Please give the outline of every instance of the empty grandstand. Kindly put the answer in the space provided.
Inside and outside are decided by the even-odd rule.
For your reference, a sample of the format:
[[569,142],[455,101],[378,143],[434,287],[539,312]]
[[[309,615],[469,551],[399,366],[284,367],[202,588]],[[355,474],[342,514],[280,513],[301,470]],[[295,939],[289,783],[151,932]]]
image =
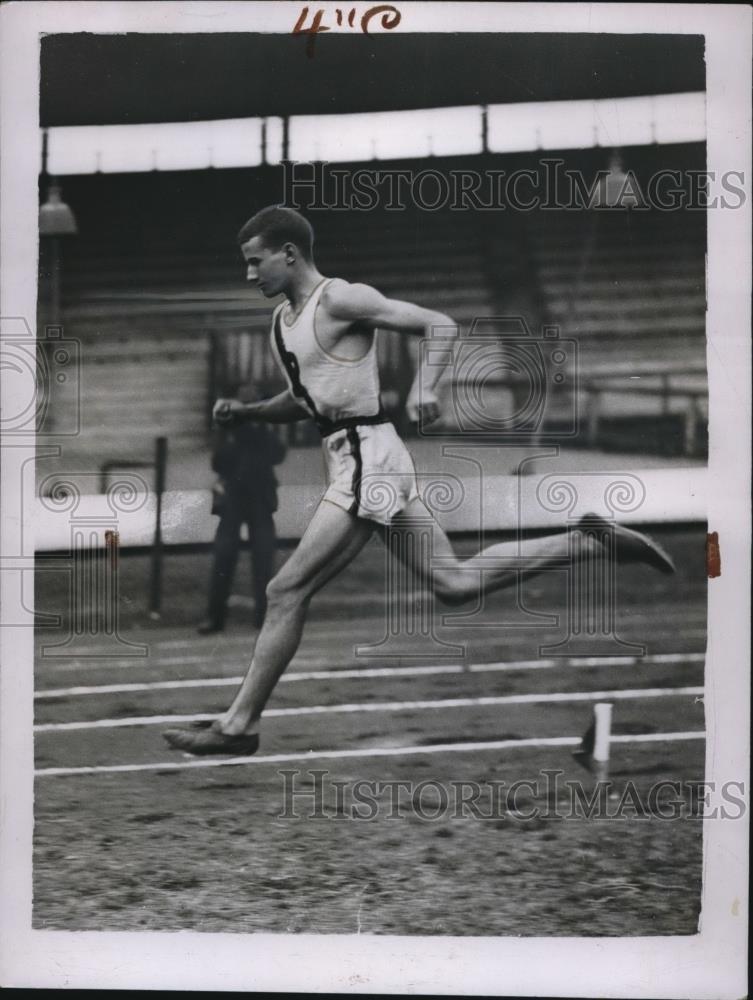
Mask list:
[[[536,337],[545,323],[576,341],[579,349],[578,433],[569,445],[701,456],[705,448],[705,215],[694,208],[666,212],[651,206],[520,211],[502,205],[491,211],[426,211],[413,204],[400,211],[342,212],[310,209],[317,236],[318,260],[324,273],[372,283],[386,294],[447,311],[467,334],[477,318],[523,316]],[[176,447],[204,448],[212,401],[229,385],[251,375],[273,392],[280,383],[267,344],[270,304],[246,284],[234,236],[240,223],[259,206],[280,201],[285,189],[280,166],[238,170],[68,176],[63,190],[78,218],[79,234],[65,241],[61,301],[65,333],[81,342],[82,432],[78,442],[89,463],[121,459],[143,452],[157,433],[167,435]],[[380,352],[386,401],[396,413],[410,382],[417,347],[391,335],[381,337]],[[692,146],[625,150],[622,157],[639,178],[669,162],[698,163],[701,149]],[[541,154],[478,157],[477,170],[541,170]],[[603,151],[564,154],[566,165],[590,180],[609,163]],[[433,159],[431,168],[450,177],[458,159]],[[43,254],[39,315],[45,317],[47,268]],[[420,171],[425,160],[390,163],[391,168]],[[299,433],[300,444],[315,440]],[[556,407],[549,416],[556,431]]]

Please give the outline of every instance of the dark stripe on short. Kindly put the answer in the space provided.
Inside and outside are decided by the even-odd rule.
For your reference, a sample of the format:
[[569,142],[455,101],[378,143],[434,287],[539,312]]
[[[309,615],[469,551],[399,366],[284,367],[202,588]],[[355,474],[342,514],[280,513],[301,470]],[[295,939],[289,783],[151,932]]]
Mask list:
[[360,437],[357,428],[352,427],[347,430],[347,437],[351,445],[354,462],[354,469],[351,489],[354,496],[354,502],[350,509],[350,513],[358,515],[361,499],[361,492],[363,464]]

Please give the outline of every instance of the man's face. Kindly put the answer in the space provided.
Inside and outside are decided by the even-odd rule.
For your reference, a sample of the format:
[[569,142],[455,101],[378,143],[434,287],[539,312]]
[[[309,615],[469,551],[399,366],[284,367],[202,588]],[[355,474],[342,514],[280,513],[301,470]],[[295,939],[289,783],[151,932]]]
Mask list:
[[271,298],[285,291],[289,277],[289,269],[286,263],[286,256],[283,248],[273,251],[264,245],[262,237],[256,236],[241,246],[241,250],[247,265],[247,280],[258,288],[265,297]]

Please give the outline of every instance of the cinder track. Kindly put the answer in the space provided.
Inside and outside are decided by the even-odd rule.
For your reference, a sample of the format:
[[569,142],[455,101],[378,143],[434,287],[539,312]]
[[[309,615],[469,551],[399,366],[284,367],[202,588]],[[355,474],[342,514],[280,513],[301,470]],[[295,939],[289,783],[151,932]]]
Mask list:
[[[490,600],[476,628],[436,627],[435,655],[374,657],[355,656],[355,646],[377,642],[385,633],[381,555],[373,547],[329,589],[330,604],[338,593],[347,612],[349,591],[374,593],[375,614],[313,615],[298,655],[270,702],[260,753],[254,758],[197,760],[169,750],[159,732],[170,720],[216,714],[226,705],[253,646],[241,623],[217,640],[199,639],[164,615],[164,624],[139,632],[126,620],[123,635],[150,646],[147,660],[97,656],[96,642],[73,644],[74,657],[39,659],[36,713],[35,927],[68,929],[175,929],[410,934],[666,934],[695,932],[701,901],[701,825],[698,819],[642,817],[619,801],[630,781],[645,802],[655,782],[701,780],[704,760],[703,662],[705,601],[700,530],[660,535],[678,562],[678,576],[669,580],[631,566],[619,577],[619,638],[647,646],[645,657],[557,657],[537,650],[563,639],[562,628],[503,627],[496,621],[516,608]],[[612,793],[601,818],[578,815],[568,780],[592,795],[595,779],[571,757],[597,700],[613,700]],[[562,614],[562,580],[552,573],[526,595],[528,608]],[[352,783],[361,780],[388,783],[370,820],[353,815]],[[477,815],[451,801],[460,782],[477,782],[490,815]],[[427,782],[416,808],[403,790],[400,816],[390,815],[390,782]],[[311,796],[290,794],[311,787],[311,771],[325,772],[314,817]],[[493,809],[490,788],[528,782]],[[167,562],[193,561],[196,577],[204,573],[205,556],[181,556]],[[442,641],[466,646],[466,656],[448,655]],[[125,569],[126,587],[139,585],[134,565]],[[560,788],[551,789],[552,771],[559,771]]]

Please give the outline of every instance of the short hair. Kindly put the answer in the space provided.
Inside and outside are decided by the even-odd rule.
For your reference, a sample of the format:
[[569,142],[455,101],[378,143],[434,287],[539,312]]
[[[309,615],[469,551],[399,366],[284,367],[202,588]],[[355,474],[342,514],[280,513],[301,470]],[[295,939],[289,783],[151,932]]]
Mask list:
[[242,245],[257,236],[261,237],[266,246],[274,250],[280,249],[285,242],[294,243],[307,261],[312,261],[314,236],[313,229],[308,220],[295,210],[281,206],[270,206],[259,211],[243,225],[237,236],[238,243]]

